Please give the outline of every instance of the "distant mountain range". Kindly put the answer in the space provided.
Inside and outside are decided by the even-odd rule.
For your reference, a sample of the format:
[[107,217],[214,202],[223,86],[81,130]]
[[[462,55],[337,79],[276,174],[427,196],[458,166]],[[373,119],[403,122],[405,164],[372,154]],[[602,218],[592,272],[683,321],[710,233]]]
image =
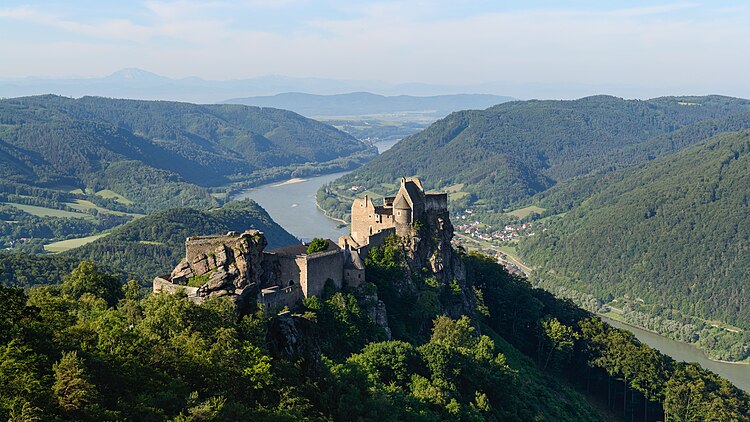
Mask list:
[[272,75],[245,79],[227,80],[207,80],[197,77],[191,77],[174,79],[136,68],[121,69],[106,77],[45,79],[33,77],[13,79],[0,79],[0,98],[7,98],[36,95],[53,94],[78,98],[85,96],[98,96],[116,98],[183,101],[198,103],[216,103],[232,98],[275,95],[280,93],[297,92],[326,95],[366,91],[374,92],[385,95],[395,95],[406,94],[418,96],[426,96],[442,94],[458,94],[464,92],[501,92],[497,86],[446,86],[418,83],[394,84],[376,81],[338,80],[334,79]]
[[460,94],[419,97],[406,95],[386,96],[363,92],[329,95],[319,95],[295,92],[278,94],[273,96],[261,96],[230,99],[223,103],[239,104],[287,109],[308,117],[355,116],[391,113],[418,113],[439,118],[447,115],[454,111],[472,109],[484,109],[502,103],[514,100],[512,97],[483,94]]

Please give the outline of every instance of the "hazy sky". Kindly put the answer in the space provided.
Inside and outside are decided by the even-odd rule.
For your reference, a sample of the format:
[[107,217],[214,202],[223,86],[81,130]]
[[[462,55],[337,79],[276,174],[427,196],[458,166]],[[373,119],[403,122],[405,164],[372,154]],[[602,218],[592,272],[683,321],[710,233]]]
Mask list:
[[385,2],[367,1],[246,0],[242,1],[25,1],[3,0],[0,6],[0,78],[32,76],[50,77],[103,76],[125,67],[135,67],[172,77],[197,76],[208,79],[239,79],[271,74],[346,79],[462,85],[495,81],[514,84],[564,84],[592,86],[634,93],[716,93],[750,97],[750,3],[743,1],[668,2],[650,1],[511,1],[453,0]]

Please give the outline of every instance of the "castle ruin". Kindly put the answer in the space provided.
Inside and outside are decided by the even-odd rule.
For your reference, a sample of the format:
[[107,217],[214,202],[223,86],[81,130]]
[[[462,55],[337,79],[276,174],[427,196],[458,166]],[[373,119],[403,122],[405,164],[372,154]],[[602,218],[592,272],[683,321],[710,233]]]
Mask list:
[[453,232],[448,217],[446,193],[426,193],[418,178],[402,178],[400,188],[395,196],[385,197],[381,205],[376,205],[368,196],[355,200],[352,206],[350,235],[339,238],[337,243],[329,240],[325,251],[307,254],[307,246],[303,244],[265,251],[267,243],[261,231],[251,230],[241,233],[232,232],[218,236],[196,236],[186,239],[186,256],[169,275],[155,277],[152,291],[172,293],[182,291],[197,304],[210,297],[227,297],[241,305],[253,300],[257,303],[271,309],[295,306],[299,300],[321,295],[327,283],[337,289],[358,287],[365,279],[364,259],[370,248],[382,245],[387,237],[394,234],[402,238],[418,264],[427,259],[436,260],[431,267],[439,277],[444,269],[440,257],[447,252],[438,250],[422,260],[414,254],[419,244],[420,228],[427,224],[433,225],[440,238],[447,241],[448,253]]

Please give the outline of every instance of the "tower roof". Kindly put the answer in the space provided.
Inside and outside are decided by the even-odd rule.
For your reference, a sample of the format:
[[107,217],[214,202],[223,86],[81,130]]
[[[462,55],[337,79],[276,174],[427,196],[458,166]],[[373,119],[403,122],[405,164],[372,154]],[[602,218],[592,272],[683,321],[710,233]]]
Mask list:
[[411,208],[408,202],[405,197],[405,195],[398,195],[394,201],[393,206],[394,209],[411,209]]

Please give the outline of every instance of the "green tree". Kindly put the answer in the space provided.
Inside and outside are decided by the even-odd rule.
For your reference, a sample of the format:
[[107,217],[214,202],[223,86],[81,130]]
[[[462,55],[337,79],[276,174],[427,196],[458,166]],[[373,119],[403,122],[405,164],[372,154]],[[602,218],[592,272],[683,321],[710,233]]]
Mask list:
[[328,249],[328,240],[321,238],[314,238],[309,244],[306,251],[307,254],[311,254],[324,251]]
[[103,299],[111,306],[115,305],[123,295],[122,284],[118,278],[102,271],[92,262],[87,260],[81,262],[64,281],[62,285],[62,293],[67,296],[76,299],[80,298],[83,294],[88,293]]
[[91,381],[83,359],[78,356],[77,352],[73,351],[63,353],[60,361],[53,366],[55,381],[53,387],[54,394],[60,407],[66,411],[74,413],[79,413],[96,403],[98,396],[98,392],[96,387]]

